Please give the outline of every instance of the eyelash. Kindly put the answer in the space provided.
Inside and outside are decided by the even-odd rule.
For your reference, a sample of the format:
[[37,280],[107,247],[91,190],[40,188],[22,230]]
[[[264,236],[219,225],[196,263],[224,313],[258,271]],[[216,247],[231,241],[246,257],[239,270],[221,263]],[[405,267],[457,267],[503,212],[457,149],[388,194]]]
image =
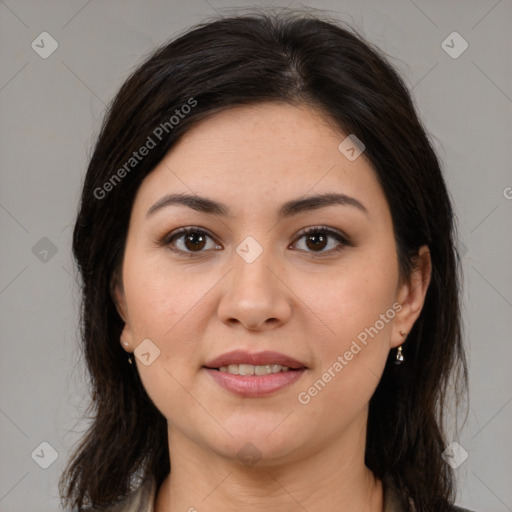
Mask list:
[[[314,226],[303,229],[298,235],[293,243],[313,233],[321,233],[333,238],[340,243],[336,248],[325,251],[306,251],[314,257],[320,258],[342,250],[347,246],[354,246],[344,235],[337,231],[323,226]],[[214,240],[212,236],[202,228],[192,226],[179,228],[166,236],[158,244],[167,247],[174,252],[191,257],[195,255],[202,255],[205,251],[184,251],[173,246],[172,242],[189,234],[196,234],[205,235]]]

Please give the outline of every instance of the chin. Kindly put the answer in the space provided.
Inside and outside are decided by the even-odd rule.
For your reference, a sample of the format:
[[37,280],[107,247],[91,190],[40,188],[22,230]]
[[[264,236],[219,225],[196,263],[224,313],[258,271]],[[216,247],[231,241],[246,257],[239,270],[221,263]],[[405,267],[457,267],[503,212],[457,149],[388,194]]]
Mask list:
[[238,460],[242,463],[249,466],[254,464],[272,466],[290,461],[297,452],[304,449],[304,440],[296,431],[292,432],[283,425],[278,426],[282,419],[276,422],[238,422],[236,430],[230,424],[229,432],[237,432],[232,437],[227,434],[223,436],[224,442],[221,446],[211,447],[221,455],[229,459]]

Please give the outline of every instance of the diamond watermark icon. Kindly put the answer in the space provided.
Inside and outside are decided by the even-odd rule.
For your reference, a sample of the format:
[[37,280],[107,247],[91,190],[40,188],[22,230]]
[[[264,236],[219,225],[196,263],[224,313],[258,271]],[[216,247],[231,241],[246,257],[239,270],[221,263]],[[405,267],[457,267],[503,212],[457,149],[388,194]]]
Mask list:
[[58,453],[48,442],[44,441],[39,444],[33,451],[31,454],[32,459],[38,464],[41,468],[46,469],[52,465],[54,461],[58,458]]
[[237,457],[245,466],[251,467],[255,465],[262,457],[260,450],[252,443],[248,441],[237,453]]
[[454,31],[446,37],[441,44],[442,49],[453,59],[457,59],[459,57],[465,52],[468,47],[468,43],[458,32]]
[[43,59],[47,59],[56,51],[58,47],[58,43],[49,33],[44,31],[40,34],[32,41],[31,46],[34,51]]
[[252,236],[248,236],[237,246],[236,250],[237,254],[244,259],[247,263],[251,263],[255,261],[259,257],[263,251],[262,247]]
[[441,457],[454,469],[455,469],[462,465],[468,457],[468,453],[461,445],[456,442],[453,442],[442,452]]
[[134,351],[135,356],[146,366],[151,365],[160,355],[160,349],[149,339],[145,339],[138,345]]
[[46,263],[57,253],[57,247],[46,237],[42,237],[32,248],[32,252],[41,262]]
[[338,147],[339,151],[350,161],[356,160],[365,150],[365,145],[355,134],[351,134],[341,142]]

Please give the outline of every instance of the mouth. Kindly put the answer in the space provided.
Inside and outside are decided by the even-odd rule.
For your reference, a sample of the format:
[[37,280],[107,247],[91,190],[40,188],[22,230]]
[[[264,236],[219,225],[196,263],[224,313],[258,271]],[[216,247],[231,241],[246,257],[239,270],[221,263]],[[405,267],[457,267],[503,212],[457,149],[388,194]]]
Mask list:
[[295,370],[307,368],[305,364],[290,356],[273,351],[265,351],[256,353],[252,353],[242,350],[235,350],[224,354],[208,362],[204,366],[207,368],[220,370],[219,371],[242,375],[264,375],[281,371]]
[[276,352],[249,353],[244,351],[234,351],[223,355],[207,363],[203,368],[213,379],[219,385],[230,392],[243,397],[261,397],[273,394],[295,383],[309,369],[304,364],[293,358]]
[[247,364],[230,364],[216,368],[210,368],[210,369],[234,375],[251,376],[253,375],[260,376],[292,371],[297,371],[303,368],[292,368],[278,364],[257,365]]

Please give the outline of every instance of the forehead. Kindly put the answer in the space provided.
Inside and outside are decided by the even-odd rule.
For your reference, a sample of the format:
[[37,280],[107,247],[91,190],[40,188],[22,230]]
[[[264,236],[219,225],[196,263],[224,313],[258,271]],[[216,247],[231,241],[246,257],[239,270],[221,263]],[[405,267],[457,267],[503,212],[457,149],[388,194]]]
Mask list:
[[307,106],[294,106],[282,103],[264,103],[255,105],[230,108],[201,121],[186,133],[142,183],[135,202],[147,209],[165,193],[182,192],[206,195],[243,208],[260,205],[271,208],[274,203],[312,193],[337,192],[356,196],[363,202],[370,202],[378,208],[387,208],[382,191],[371,166],[364,154],[352,161],[339,151],[339,145],[347,137],[326,114]]
[[334,122],[321,112],[305,105],[295,106],[285,103],[262,103],[253,105],[230,108],[200,122],[181,139],[174,149],[174,153],[180,153],[189,157],[191,152],[196,152],[199,146],[203,150],[194,156],[199,160],[203,159],[207,161],[219,156],[228,163],[235,164],[231,159],[235,160],[242,155],[247,159],[241,163],[246,167],[271,160],[275,162],[275,167],[280,169],[292,165],[296,166],[305,159],[310,167],[318,159],[318,166],[325,165],[325,161],[319,159],[319,153],[328,146],[336,148],[343,135]]

